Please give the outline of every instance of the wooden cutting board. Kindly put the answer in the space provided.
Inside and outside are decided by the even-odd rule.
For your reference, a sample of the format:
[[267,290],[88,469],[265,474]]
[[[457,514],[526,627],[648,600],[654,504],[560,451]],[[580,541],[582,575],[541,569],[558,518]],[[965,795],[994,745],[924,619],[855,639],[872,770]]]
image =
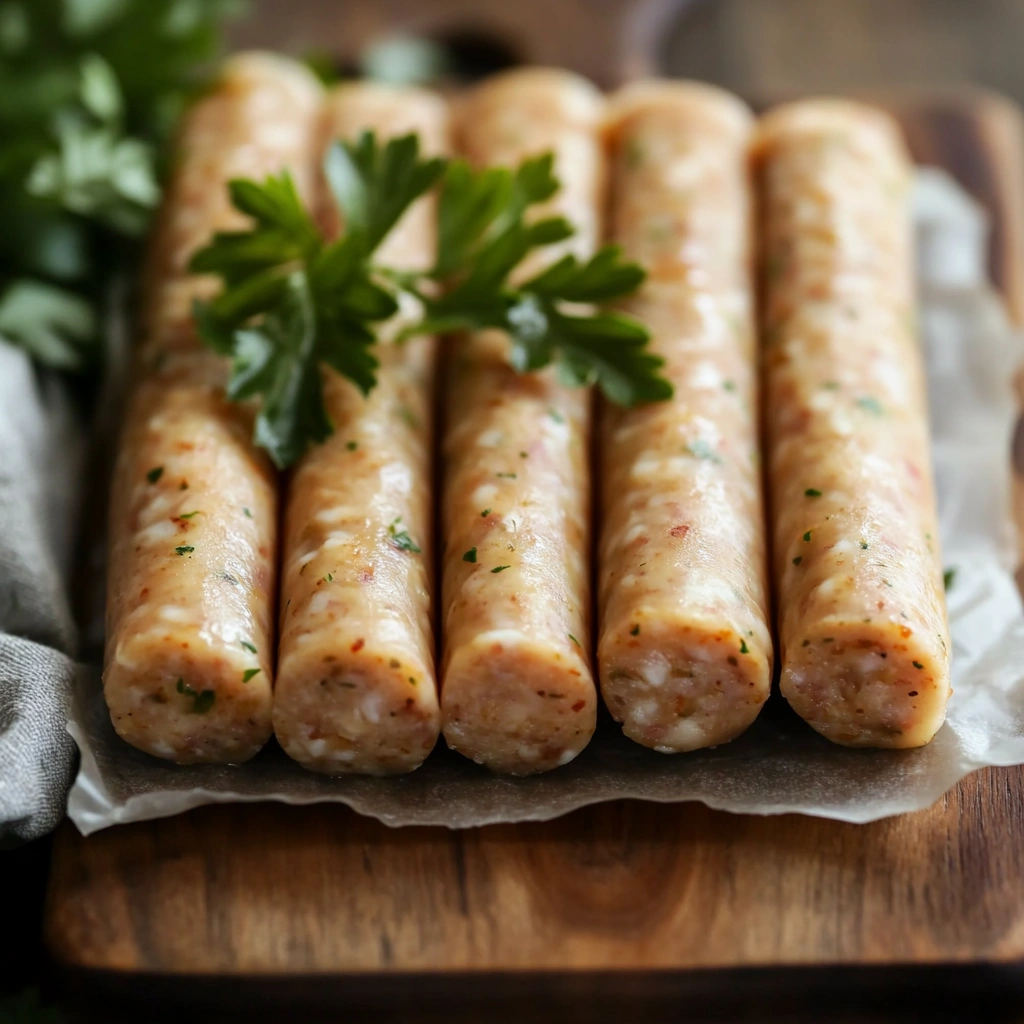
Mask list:
[[[463,832],[424,828],[393,830],[339,806],[244,805],[208,807],[171,819],[109,829],[85,840],[67,823],[56,837],[46,919],[47,942],[65,980],[102,1003],[102,1020],[115,1019],[113,1006],[140,1000],[152,1021],[163,1006],[178,1020],[185,1005],[242,1013],[248,1021],[282,1006],[307,1021],[342,1005],[384,1019],[433,1020],[614,1020],[715,1013],[717,1019],[789,1019],[796,1010],[884,1005],[893,1013],[909,997],[911,1009],[940,1018],[953,988],[971,988],[975,1012],[1003,985],[1018,984],[1024,955],[1024,769],[979,771],[927,811],[862,826],[791,816],[764,818],[732,816],[697,805],[608,804],[548,823],[490,827]],[[1024,314],[1024,136],[1016,108],[988,94],[958,92],[886,100],[901,118],[918,161],[947,167],[992,214],[991,272],[1019,320]]]

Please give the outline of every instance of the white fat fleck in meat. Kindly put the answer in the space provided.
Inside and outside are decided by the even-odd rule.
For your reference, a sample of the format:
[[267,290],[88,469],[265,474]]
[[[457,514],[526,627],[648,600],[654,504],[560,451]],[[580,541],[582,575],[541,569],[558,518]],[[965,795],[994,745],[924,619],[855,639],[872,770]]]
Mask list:
[[381,491],[387,493],[390,498],[397,496],[404,496],[410,493],[413,485],[412,474],[409,466],[400,462],[392,462],[382,467],[380,475],[380,485]]
[[837,390],[822,388],[813,393],[808,403],[811,409],[815,411],[826,412],[830,411],[840,401],[839,394]]
[[849,437],[853,435],[855,429],[853,420],[848,410],[840,406],[836,406],[831,412],[829,418],[829,425],[835,434],[842,437]]
[[195,617],[195,613],[192,609],[171,605],[165,605],[161,607],[159,612],[160,618],[166,621],[177,623],[189,623],[193,621]]
[[[114,658],[117,664],[130,671],[136,670],[138,666],[138,662],[134,659],[127,657],[125,653],[125,644],[122,642],[117,645]],[[159,634],[163,635],[164,631],[162,629]],[[144,638],[137,638],[140,642]],[[137,639],[133,637],[133,640]]]
[[[518,532],[518,523],[522,517],[521,513],[514,512],[501,518],[501,524],[504,529],[509,532],[514,533]],[[517,514],[519,517],[517,520]]]
[[540,752],[535,746],[524,744],[518,747],[517,753],[520,758],[525,761],[535,761],[539,758]]
[[165,520],[171,515],[175,503],[178,499],[163,493],[154,493],[152,485],[145,484],[146,500],[140,511],[140,521],[149,525],[159,520]]
[[634,574],[630,573],[625,576],[620,580],[619,585],[624,588],[631,588],[637,585],[638,581],[638,577]]
[[161,520],[146,528],[137,534],[137,542],[141,545],[149,545],[167,541],[176,536],[178,532],[178,527],[172,520],[166,519]]
[[503,432],[497,428],[493,428],[482,433],[478,438],[477,443],[479,447],[488,448],[496,448],[503,442]]
[[409,649],[409,634],[406,621],[400,610],[396,609],[380,608],[372,624],[374,639],[375,643],[381,647],[390,646],[391,653],[402,661],[413,661],[418,657],[414,651]]
[[633,706],[631,710],[630,716],[633,721],[642,726],[648,724],[651,720],[658,721],[660,705],[656,700],[648,699],[650,700],[637,701]]
[[814,588],[815,597],[822,598],[830,597],[835,593],[844,577],[841,575],[835,575],[827,578]]
[[156,740],[151,742],[150,747],[150,752],[156,756],[171,759],[177,757],[177,750],[165,741]]
[[715,660],[716,652],[710,646],[697,645],[687,648],[687,656],[690,661],[696,661],[709,662]]
[[352,506],[336,506],[319,510],[313,517],[314,522],[326,524],[342,521],[346,519],[361,518],[365,515],[365,510]]
[[570,748],[564,751],[558,758],[558,765],[563,766],[569,763],[577,757],[580,752],[581,751]]
[[296,557],[295,561],[295,565],[300,568],[313,560],[319,552],[319,547],[317,547],[312,550]]
[[319,614],[326,610],[329,606],[331,602],[331,596],[329,590],[324,588],[317,591],[311,598],[307,607],[309,613],[314,615]]
[[647,531],[648,527],[645,517],[635,513],[631,518],[634,520],[633,524],[629,527],[623,537],[623,542],[628,545],[634,542],[642,536]]
[[354,535],[345,531],[332,531],[327,537],[321,547],[322,551],[330,550],[335,548],[348,546],[354,542]]
[[717,328],[720,332],[729,328],[722,314],[718,297],[704,292],[699,292],[692,297],[693,307],[699,314],[703,322],[702,330],[707,331]]
[[876,652],[872,652],[851,658],[847,653],[847,658],[857,665],[857,670],[866,680],[874,673],[879,671],[881,660]]
[[497,629],[478,634],[476,638],[477,645],[498,644],[513,647],[530,642],[530,638],[520,630],[512,629]]
[[808,403],[809,407],[816,412],[826,413],[829,418],[829,424],[833,432],[839,436],[848,437],[853,435],[855,428],[854,420],[848,407],[849,399],[837,390],[821,388],[813,393]]
[[695,609],[713,607],[723,604],[732,604],[735,600],[735,596],[728,581],[720,580],[710,577],[688,580],[680,596],[680,600],[687,606]]
[[876,452],[863,452],[857,467],[862,478],[873,482],[878,481],[887,481],[891,479],[892,469],[892,461],[883,454]]
[[676,157],[668,167],[665,176],[665,183],[670,188],[683,191],[701,183],[701,179],[706,173],[704,162],[699,159],[680,159]]
[[859,542],[855,543],[852,539],[842,538],[833,544],[829,549],[831,554],[842,554],[855,553],[860,547]]
[[689,378],[689,385],[696,388],[714,389],[721,386],[722,376],[715,362],[710,360],[701,360],[692,366]]
[[491,484],[486,484],[477,488],[473,494],[472,501],[476,504],[485,506],[497,496],[498,492],[498,486]]
[[674,753],[681,749],[703,746],[703,742],[705,738],[705,730],[699,722],[693,718],[686,718],[678,721],[662,736],[668,743],[656,746],[655,750],[662,753]]
[[662,456],[655,452],[649,452],[636,461],[631,472],[631,477],[638,480],[652,477],[656,475],[668,478],[676,477],[685,474],[691,463],[692,459],[686,456]]
[[326,750],[327,746],[326,740],[321,738],[313,740],[308,740],[305,745],[308,756],[313,757],[319,757],[323,755]]
[[264,145],[285,147],[294,144],[293,140],[296,134],[293,126],[269,119],[261,125],[260,134],[261,141]]
[[544,416],[544,432],[551,437],[560,441],[564,440],[569,435],[570,429],[569,425],[561,416],[558,421],[551,415]]
[[350,762],[356,759],[356,751],[352,750],[336,750],[330,754],[330,759],[339,762]]
[[375,724],[379,724],[384,706],[385,700],[384,695],[378,691],[374,690],[365,690],[362,703],[360,710],[363,717],[366,721]]
[[650,687],[662,687],[668,678],[671,667],[667,659],[654,651],[651,656],[646,659],[641,673],[643,678]]

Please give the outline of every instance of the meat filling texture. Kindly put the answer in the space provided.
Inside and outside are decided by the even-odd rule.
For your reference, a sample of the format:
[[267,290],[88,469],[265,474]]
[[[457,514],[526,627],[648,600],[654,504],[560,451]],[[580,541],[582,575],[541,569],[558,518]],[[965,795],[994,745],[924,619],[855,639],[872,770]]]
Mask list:
[[[336,430],[327,441],[306,453],[290,477],[285,516],[280,657],[274,708],[274,730],[285,752],[307,767],[328,774],[392,774],[416,769],[433,748],[439,733],[439,713],[434,664],[433,601],[432,434],[437,342],[423,337],[398,344],[392,339],[407,319],[400,310],[378,347],[378,383],[368,397],[332,370],[325,369],[327,410]],[[321,124],[321,152],[336,138],[353,139],[372,129],[380,142],[415,131],[428,155],[443,152],[448,146],[448,113],[443,100],[423,90],[355,83],[334,89],[326,99]],[[425,196],[409,210],[381,245],[379,261],[403,269],[422,269],[430,265],[434,249],[434,198]],[[320,221],[332,232],[339,228],[336,207],[324,181],[320,183]]]
[[[445,642],[441,697],[443,735],[451,748],[500,773],[527,774],[549,770],[571,761],[587,745],[595,727],[597,698],[590,657],[590,481],[588,460],[592,421],[592,394],[560,385],[550,370],[521,377],[509,366],[504,338],[485,333],[459,341],[451,356],[447,383],[443,499],[443,626]],[[604,98],[586,81],[560,70],[527,69],[495,77],[471,94],[457,114],[458,149],[476,165],[516,166],[523,159],[551,150],[562,188],[543,213],[561,213],[575,224],[579,233],[562,246],[543,249],[543,263],[559,258],[570,246],[583,257],[592,252],[599,238],[605,174],[599,132]],[[520,272],[534,274],[542,266],[535,258]]]
[[306,192],[320,86],[301,65],[269,55],[247,54],[229,59],[216,86],[187,116],[179,137],[176,167],[151,245],[146,269],[135,382],[120,439],[110,506],[107,623],[104,693],[114,726],[120,737],[147,753],[183,763],[243,761],[255,755],[271,734],[277,546],[278,484],[272,465],[252,443],[253,409],[225,400],[226,362],[203,348],[192,320],[192,301],[212,295],[217,282],[188,274],[188,260],[216,231],[238,229],[246,221],[231,208],[226,182],[235,177],[261,178],[289,167]]
[[603,411],[601,460],[603,500],[599,587],[601,618],[598,653],[602,692],[608,708],[630,738],[665,753],[693,750],[731,740],[751,724],[770,692],[773,647],[767,621],[767,574],[758,441],[757,366],[752,275],[752,208],[746,156],[754,119],[740,101],[717,89],[693,83],[648,82],[627,87],[612,98],[609,137],[612,154],[611,238],[649,270],[642,291],[624,305],[652,331],[652,349],[667,361],[663,372],[675,387],[672,399],[628,410],[607,406]]
[[765,373],[775,579],[778,597],[783,694],[798,713],[830,740],[850,746],[914,747],[928,742],[942,723],[949,694],[950,651],[930,455],[923,365],[916,334],[908,196],[909,163],[896,125],[883,113],[850,102],[806,101],[778,109],[763,120],[756,143],[764,219]]

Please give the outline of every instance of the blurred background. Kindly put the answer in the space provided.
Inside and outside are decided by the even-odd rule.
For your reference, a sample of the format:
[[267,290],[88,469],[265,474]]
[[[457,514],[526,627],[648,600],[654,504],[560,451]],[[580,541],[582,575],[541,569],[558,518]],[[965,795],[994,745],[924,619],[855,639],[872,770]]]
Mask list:
[[695,77],[730,88],[757,106],[813,92],[882,93],[892,105],[903,90],[986,87],[1024,103],[1024,65],[1016,51],[1024,33],[1024,0],[0,0],[0,255],[0,334],[49,366],[80,370],[95,362],[112,268],[133,266],[136,248],[159,201],[169,139],[177,117],[225,48],[260,47],[282,50],[307,60],[326,81],[357,75],[452,88],[515,64],[536,63],[570,67],[608,88],[645,74]]
[[1024,102],[1024,63],[1020,58],[1020,42],[1024,37],[1024,4],[1019,0],[362,0],[256,0],[254,16],[236,24],[232,39],[241,45],[280,45],[299,53],[317,50],[333,54],[339,71],[469,78],[512,63],[545,62],[565,64],[608,86],[634,75],[656,73],[699,78],[728,87],[756,101],[799,93],[964,84],[988,86]]

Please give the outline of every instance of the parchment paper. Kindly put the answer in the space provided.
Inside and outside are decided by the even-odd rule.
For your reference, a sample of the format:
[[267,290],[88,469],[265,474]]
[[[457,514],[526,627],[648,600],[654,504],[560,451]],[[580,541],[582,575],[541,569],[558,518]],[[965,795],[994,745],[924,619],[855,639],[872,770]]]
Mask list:
[[949,596],[954,658],[952,698],[946,723],[930,746],[915,751],[867,751],[838,748],[816,734],[775,693],[754,726],[743,737],[718,749],[673,756],[659,755],[628,741],[606,715],[589,747],[571,764],[542,776],[525,779],[501,778],[446,750],[442,740],[423,768],[405,777],[328,779],[302,770],[272,744],[246,766],[175,766],[140,753],[115,737],[103,702],[96,669],[83,669],[69,728],[81,751],[81,767],[69,799],[69,814],[84,834],[118,823],[172,815],[201,804],[237,801],[338,802],[392,826],[433,824],[459,828],[495,823],[550,819],[589,804],[623,798],[665,802],[697,800],[731,812],[770,814],[792,812],[861,823],[929,806],[966,774],[982,766],[1024,763],[1024,616],[1013,576],[1015,556],[1011,526],[1009,443],[1015,412],[1010,380],[1022,350],[983,274],[986,230],[983,212],[940,171],[920,171],[915,197],[923,342],[926,346],[945,565],[956,570]]

